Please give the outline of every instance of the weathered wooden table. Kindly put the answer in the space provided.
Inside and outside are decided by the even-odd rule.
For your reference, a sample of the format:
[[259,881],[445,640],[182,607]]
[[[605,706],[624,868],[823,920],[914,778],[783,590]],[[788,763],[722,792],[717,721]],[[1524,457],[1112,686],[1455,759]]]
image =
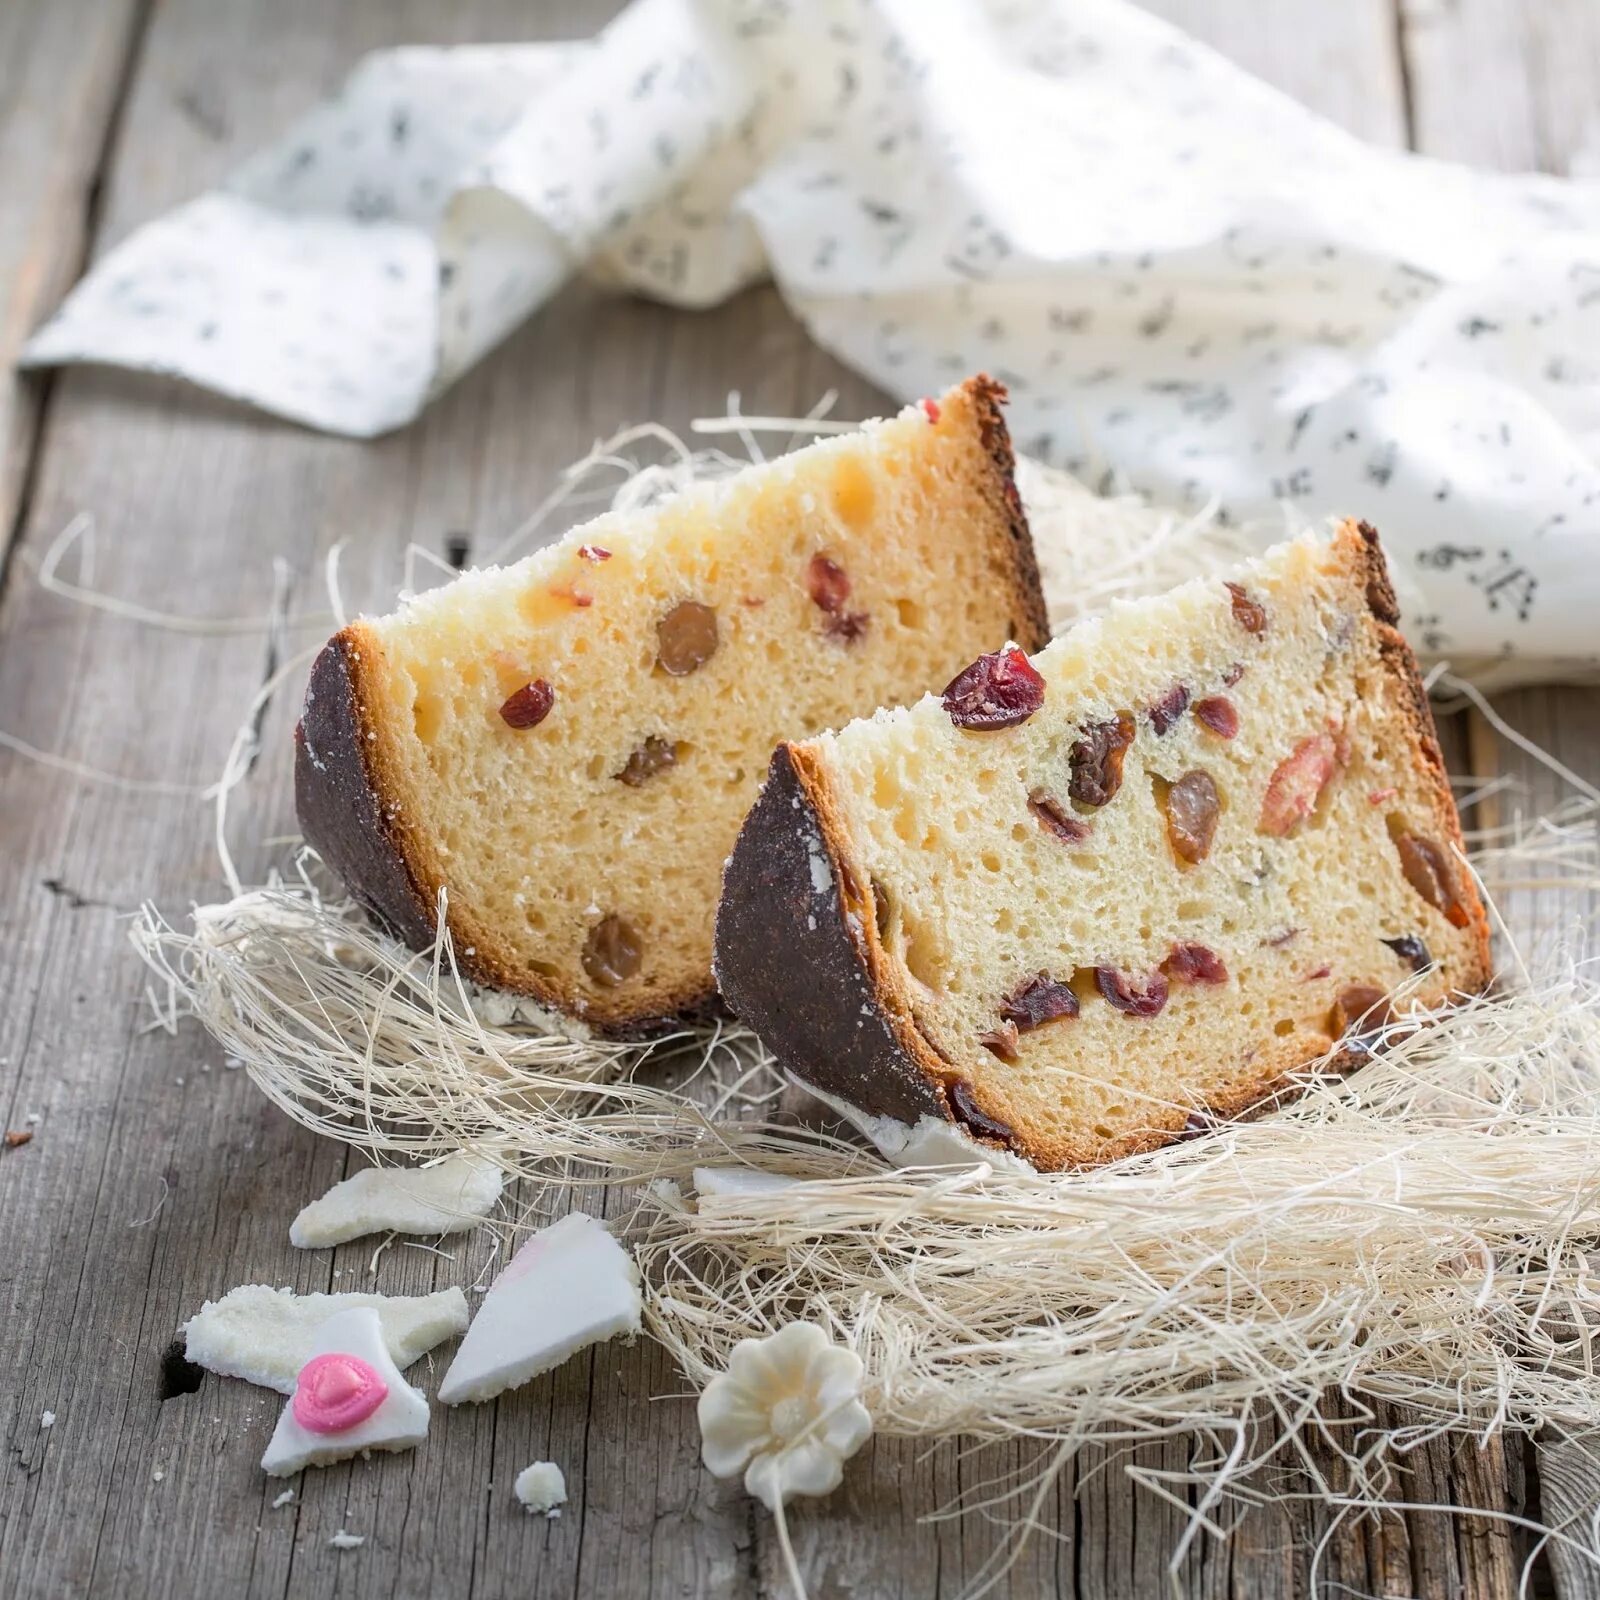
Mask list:
[[[147,896],[174,913],[220,890],[206,809],[190,795],[112,788],[0,749],[0,1120],[35,1137],[0,1153],[0,1427],[0,1596],[745,1595],[786,1589],[766,1514],[699,1470],[692,1405],[651,1345],[603,1348],[491,1406],[437,1410],[425,1450],[309,1474],[294,1505],[278,1510],[256,1464],[280,1402],[270,1392],[209,1376],[191,1393],[162,1364],[177,1322],[240,1281],[420,1292],[470,1276],[491,1246],[475,1240],[455,1262],[397,1247],[368,1275],[369,1240],[328,1253],[291,1251],[285,1226],[297,1206],[342,1175],[347,1154],[278,1115],[191,1025],[174,1038],[143,1030],[143,974],[128,946],[125,918]],[[260,615],[278,556],[292,571],[295,610],[319,606],[325,553],[343,539],[345,593],[376,600],[393,591],[408,540],[439,551],[456,532],[488,543],[516,524],[561,466],[619,423],[653,417],[681,426],[741,388],[747,410],[792,411],[836,384],[843,416],[872,414],[882,398],[810,345],[767,290],[700,317],[577,290],[532,322],[410,429],[368,446],[312,435],[171,384],[82,369],[0,387],[0,731],[32,747],[155,784],[200,785],[214,777],[241,711],[275,659],[264,630],[184,633],[93,613],[40,590],[33,573],[49,540],[80,510],[96,519],[95,584],[155,609],[200,617]],[[324,93],[372,46],[586,34],[616,7],[608,0],[392,0],[0,0],[0,363],[83,266],[144,220],[194,193]],[[1600,6],[1589,0],[1155,0],[1155,8],[1364,137],[1495,166],[1563,170],[1593,118],[1600,81]],[[1416,1452],[1396,1497],[1488,1511],[1486,1516],[1399,1512],[1337,1529],[1322,1568],[1326,1593],[1511,1596],[1528,1543],[1499,1512],[1569,1516],[1586,1507],[1590,1475],[1569,1449],[1498,1442]],[[832,1500],[798,1510],[796,1540],[813,1595],[956,1596],[996,1537],[983,1521],[919,1523],[978,1468],[957,1450],[877,1440]],[[1134,1491],[1119,1462],[1089,1457],[1067,1479],[1003,1592],[1092,1596],[1157,1594],[1181,1514]],[[1302,1595],[1325,1514],[1283,1507],[1248,1517],[1227,1546],[1198,1541],[1181,1574],[1193,1594]],[[262,763],[232,827],[247,877],[292,827],[287,744],[297,696],[284,692],[266,710]],[[1600,695],[1572,688],[1504,696],[1502,711],[1580,772],[1600,780]],[[1467,715],[1443,721],[1456,771],[1507,771],[1547,798],[1554,783]],[[514,1472],[538,1456],[564,1463],[573,1500],[560,1521],[526,1518],[508,1493]],[[1534,1590],[1594,1593],[1594,1570],[1557,1551],[1535,1565]],[[367,1536],[348,1554],[328,1546],[339,1528]],[[1181,1442],[1144,1456],[1181,1465]]]

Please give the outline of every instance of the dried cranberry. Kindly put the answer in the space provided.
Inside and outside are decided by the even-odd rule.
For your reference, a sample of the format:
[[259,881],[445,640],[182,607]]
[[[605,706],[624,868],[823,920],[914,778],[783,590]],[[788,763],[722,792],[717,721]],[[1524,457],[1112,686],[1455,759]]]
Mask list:
[[1069,815],[1053,797],[1042,791],[1035,791],[1028,798],[1027,807],[1046,831],[1068,843],[1076,844],[1086,839],[1092,831],[1091,824]]
[[1453,927],[1466,928],[1471,919],[1458,894],[1455,877],[1445,853],[1433,842],[1418,835],[1406,833],[1395,839],[1403,871],[1408,882],[1426,902],[1443,913]]
[[1320,980],[1330,975],[1332,966],[1324,964],[1305,974],[1300,981],[1305,982],[1312,982]]
[[865,635],[870,621],[870,613],[860,612],[829,616],[824,625],[825,634],[847,645],[853,644]]
[[1180,683],[1174,685],[1148,709],[1153,729],[1158,736],[1164,736],[1179,720],[1189,705],[1190,691],[1187,686]]
[[1223,673],[1222,682],[1225,687],[1234,687],[1245,674],[1246,669],[1243,663],[1235,662]]
[[1265,946],[1279,948],[1285,946],[1297,938],[1302,930],[1297,927],[1288,927],[1281,931],[1265,938],[1262,942]]
[[1273,772],[1264,795],[1259,824],[1260,831],[1274,837],[1283,837],[1313,811],[1324,788],[1336,770],[1336,744],[1332,735],[1325,732],[1305,738]]
[[543,679],[536,679],[516,691],[505,700],[500,708],[500,715],[507,725],[519,731],[535,727],[545,719],[553,707],[555,696],[551,685]]
[[1141,976],[1126,974],[1104,966],[1095,968],[1096,983],[1102,995],[1116,1009],[1131,1016],[1152,1017],[1160,1013],[1167,1001],[1169,992],[1168,980],[1157,970]]
[[1338,1039],[1359,1024],[1370,1031],[1380,1028],[1390,1020],[1390,1013],[1385,992],[1375,986],[1357,984],[1348,986],[1339,993],[1329,1014],[1328,1027],[1331,1035]]
[[1132,716],[1120,712],[1115,719],[1085,725],[1081,738],[1074,742],[1069,753],[1070,776],[1069,795],[1082,806],[1099,807],[1109,802],[1121,787],[1125,754],[1134,737],[1135,725]]
[[1080,1003],[1071,987],[1054,979],[1046,972],[1041,972],[1019,984],[999,1005],[1000,1016],[1022,1032],[1030,1031],[1056,1019],[1077,1017]]
[[1225,984],[1228,980],[1227,968],[1221,958],[1206,946],[1193,942],[1175,942],[1161,969],[1169,978],[1192,984]]
[[1006,1124],[990,1116],[978,1106],[966,1081],[957,1078],[947,1086],[947,1094],[957,1118],[975,1135],[1009,1145],[1014,1131]]
[[1382,806],[1397,797],[1399,792],[1398,788],[1391,786],[1370,791],[1367,797],[1368,803],[1374,807]]
[[1001,651],[981,656],[950,683],[943,692],[943,705],[956,727],[977,730],[993,730],[1017,725],[1031,717],[1043,705],[1046,683],[1020,648],[1008,643]]
[[806,583],[810,598],[823,611],[832,614],[840,613],[851,592],[851,582],[843,567],[826,555],[819,552],[812,557],[807,570]]
[[635,930],[619,916],[609,914],[589,932],[582,955],[583,968],[594,983],[604,987],[616,987],[638,973],[642,962],[642,944]]
[[631,787],[639,787],[659,772],[676,764],[678,753],[677,743],[651,734],[629,756],[623,768],[616,775],[618,780]]
[[1215,1130],[1216,1124],[1204,1110],[1196,1109],[1188,1113],[1183,1130],[1177,1136],[1178,1141],[1187,1141],[1204,1135]]
[[924,398],[919,403],[929,422],[935,425],[939,423],[941,415],[941,409],[938,403],[930,398]]
[[1236,621],[1250,634],[1259,635],[1267,627],[1267,615],[1263,607],[1249,595],[1241,585],[1227,581],[1226,586],[1230,592],[1232,613]]
[[681,602],[657,622],[658,664],[668,675],[681,676],[693,673],[715,653],[719,642],[716,612],[713,608],[696,601],[687,600]]
[[1238,712],[1232,702],[1226,696],[1205,697],[1194,705],[1194,716],[1212,732],[1225,739],[1231,739],[1236,736],[1239,726]]
[[1424,941],[1418,936],[1409,934],[1379,941],[1390,948],[1416,972],[1422,972],[1434,964]]
[[1017,1059],[1019,1040],[1019,1030],[1014,1022],[1004,1022],[997,1029],[980,1033],[979,1042],[992,1053],[1004,1060],[1013,1061]]
[[1169,786],[1166,797],[1166,812],[1168,835],[1173,851],[1181,860],[1193,864],[1204,860],[1209,853],[1214,839],[1220,813],[1220,799],[1214,780],[1204,770],[1193,770]]
[[611,559],[612,552],[607,548],[590,544],[582,544],[578,552],[581,558],[592,563],[600,563]]

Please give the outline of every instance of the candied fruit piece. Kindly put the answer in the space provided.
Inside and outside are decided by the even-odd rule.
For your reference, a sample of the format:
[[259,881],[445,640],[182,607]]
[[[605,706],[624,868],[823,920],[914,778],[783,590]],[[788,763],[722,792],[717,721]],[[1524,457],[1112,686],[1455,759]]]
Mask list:
[[630,754],[622,769],[615,775],[618,780],[631,787],[640,787],[656,774],[676,764],[679,750],[678,743],[651,734]]
[[1332,734],[1324,732],[1305,738],[1277,767],[1269,780],[1263,800],[1259,824],[1260,831],[1274,837],[1284,837],[1313,812],[1321,794],[1337,768],[1337,746]]
[[1000,1004],[1000,1014],[1004,1021],[1013,1024],[1019,1032],[1031,1031],[1053,1020],[1076,1017],[1079,1013],[1079,1001],[1070,985],[1053,979],[1048,972],[1041,972],[1019,984]]
[[1031,717],[1043,703],[1046,683],[1020,648],[1010,642],[998,652],[981,656],[947,685],[942,697],[944,707],[957,727],[975,730],[994,730],[1017,725]]
[[1186,685],[1177,682],[1149,708],[1150,721],[1157,736],[1164,736],[1180,719],[1190,702],[1190,691]]
[[824,553],[819,552],[812,557],[807,569],[806,584],[809,597],[823,611],[832,614],[840,613],[851,592],[851,582],[843,567]]
[[1185,774],[1168,788],[1165,801],[1168,835],[1174,853],[1183,861],[1194,864],[1204,860],[1209,853],[1214,839],[1220,813],[1220,799],[1215,782],[1207,772],[1197,769]]
[[1046,831],[1065,842],[1075,844],[1088,838],[1092,830],[1091,824],[1068,814],[1056,800],[1045,791],[1035,790],[1028,798],[1027,807]]
[[918,403],[931,424],[937,425],[941,417],[941,409],[937,401],[930,398],[924,398]]
[[1230,593],[1231,608],[1234,618],[1245,631],[1253,635],[1258,635],[1264,631],[1267,625],[1267,614],[1263,607],[1240,585],[1230,581],[1225,584]]
[[1426,902],[1444,914],[1453,927],[1464,928],[1470,925],[1471,917],[1459,898],[1454,871],[1443,850],[1431,841],[1414,833],[1402,833],[1395,840],[1406,880]]
[[555,699],[553,688],[544,679],[536,679],[511,694],[500,707],[500,715],[507,725],[513,729],[524,730],[535,727],[547,717],[553,706]]
[[674,676],[684,676],[693,673],[717,651],[719,640],[716,612],[713,608],[697,601],[685,600],[678,604],[657,622],[658,646],[657,661],[663,671]]
[[1341,990],[1329,1012],[1328,1031],[1337,1039],[1358,1026],[1368,1031],[1375,1031],[1387,1024],[1390,1019],[1390,1012],[1385,991],[1371,985],[1353,984]]
[[579,547],[578,555],[583,559],[596,564],[609,560],[612,553],[608,548],[591,544],[584,544]]
[[1169,991],[1167,980],[1159,970],[1140,975],[1123,973],[1112,968],[1101,966],[1094,968],[1096,982],[1102,996],[1116,1009],[1128,1015],[1148,1018],[1159,1014],[1167,1002]]
[[1229,698],[1219,695],[1207,697],[1195,703],[1194,712],[1196,719],[1212,732],[1225,739],[1232,739],[1238,734],[1239,722],[1237,710]]
[[624,919],[614,914],[607,916],[590,930],[582,955],[582,965],[593,982],[604,987],[616,987],[637,974],[642,964],[642,943],[638,934]]
[[1202,943],[1184,941],[1174,943],[1168,956],[1162,964],[1162,972],[1171,979],[1192,984],[1225,984],[1229,979],[1224,961],[1214,952]]
[[1019,1042],[1019,1031],[1015,1022],[1004,1022],[996,1029],[984,1032],[979,1035],[979,1042],[992,1053],[1004,1060],[1016,1061]]
[[1114,719],[1087,724],[1080,739],[1074,742],[1069,753],[1070,776],[1069,793],[1073,800],[1085,806],[1100,807],[1108,803],[1121,787],[1125,754],[1134,737],[1135,725],[1132,717],[1124,711]]

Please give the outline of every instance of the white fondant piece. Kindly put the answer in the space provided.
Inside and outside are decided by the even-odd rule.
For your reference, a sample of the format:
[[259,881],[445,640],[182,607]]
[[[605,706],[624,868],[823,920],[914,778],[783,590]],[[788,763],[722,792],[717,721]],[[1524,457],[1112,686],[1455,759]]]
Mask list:
[[365,1536],[353,1534],[341,1529],[334,1534],[329,1540],[330,1546],[342,1551],[346,1551],[359,1548],[365,1544],[366,1540]]
[[530,1512],[554,1516],[559,1515],[558,1508],[568,1499],[563,1472],[554,1462],[538,1461],[522,1470],[515,1480],[514,1491],[519,1502]]
[[631,1257],[599,1221],[582,1213],[572,1213],[527,1240],[490,1287],[439,1389],[439,1399],[446,1404],[482,1401],[556,1367],[581,1348],[640,1328],[641,1304],[638,1270]]
[[503,1172],[493,1164],[468,1152],[460,1152],[425,1168],[368,1168],[337,1184],[299,1213],[290,1228],[290,1243],[303,1249],[330,1246],[376,1232],[398,1232],[423,1235],[449,1234],[473,1229],[497,1202],[503,1185]]
[[790,1074],[791,1082],[832,1109],[865,1136],[891,1164],[903,1168],[971,1168],[984,1162],[997,1171],[1032,1175],[1036,1169],[1011,1152],[1000,1150],[973,1139],[964,1129],[951,1122],[925,1113],[914,1126],[888,1116],[874,1117],[843,1099],[825,1092],[800,1077]]
[[424,1394],[407,1383],[386,1348],[379,1312],[369,1306],[344,1309],[326,1320],[316,1332],[308,1360],[322,1354],[351,1354],[371,1366],[389,1390],[375,1412],[353,1426],[333,1433],[313,1432],[295,1418],[293,1398],[286,1402],[260,1465],[270,1476],[289,1477],[309,1466],[322,1466],[371,1450],[395,1451],[415,1447],[427,1437],[429,1408]]
[[221,1375],[236,1377],[292,1395],[300,1368],[309,1360],[316,1331],[335,1313],[354,1307],[369,1307],[378,1313],[388,1354],[402,1370],[441,1341],[463,1331],[470,1320],[465,1296],[459,1286],[419,1297],[394,1297],[370,1293],[295,1295],[290,1289],[248,1284],[231,1290],[218,1301],[208,1301],[184,1327],[187,1359]]
[[694,1169],[694,1185],[698,1196],[741,1198],[780,1192],[803,1180],[747,1167],[713,1168],[701,1167]]

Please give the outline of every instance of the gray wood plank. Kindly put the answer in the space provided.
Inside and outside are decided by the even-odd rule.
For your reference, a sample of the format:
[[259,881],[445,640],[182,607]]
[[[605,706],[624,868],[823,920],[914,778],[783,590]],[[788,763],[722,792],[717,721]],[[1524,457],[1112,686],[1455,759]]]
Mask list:
[[4,560],[24,494],[48,378],[19,376],[12,365],[22,344],[69,283],[83,260],[93,219],[96,183],[115,130],[116,113],[148,8],[147,0],[13,0],[0,8],[0,240],[0,563]]

